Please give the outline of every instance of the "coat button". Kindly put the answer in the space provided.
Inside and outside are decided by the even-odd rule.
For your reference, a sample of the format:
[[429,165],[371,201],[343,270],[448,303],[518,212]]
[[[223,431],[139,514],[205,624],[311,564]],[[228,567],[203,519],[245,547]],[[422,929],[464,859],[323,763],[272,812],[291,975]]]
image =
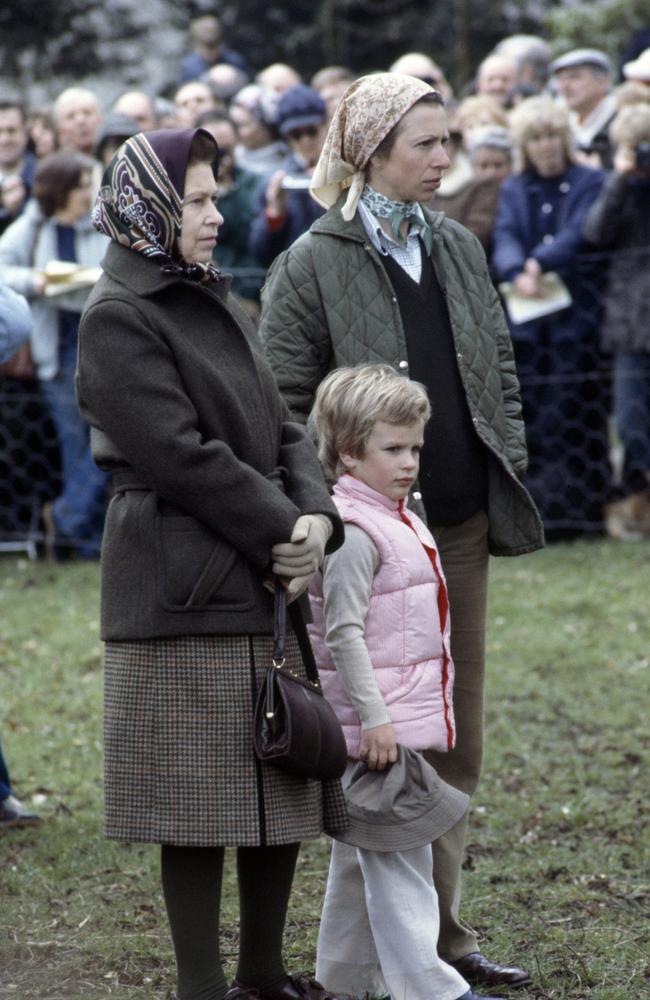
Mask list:
[[542,205],[541,208],[542,213],[546,214],[550,214],[553,210],[553,206],[552,204],[547,202]]
[[559,186],[559,191],[564,194],[568,193],[571,187],[570,183],[566,181],[563,181]]
[[457,353],[457,358],[458,360],[462,360],[463,358],[463,354],[460,352]]
[[408,368],[408,362],[404,360],[401,360],[398,364],[399,369],[404,370]]
[[414,491],[412,495],[413,499],[416,500],[421,500],[422,496],[420,492],[418,491]]
[[472,422],[476,425],[478,423],[478,419],[477,417],[473,417],[472,420]]
[[543,237],[542,242],[547,245],[553,244],[554,240],[554,236],[550,234],[548,234]]
[[397,303],[397,301],[398,301],[396,296],[392,296],[391,299],[391,300],[393,303]]

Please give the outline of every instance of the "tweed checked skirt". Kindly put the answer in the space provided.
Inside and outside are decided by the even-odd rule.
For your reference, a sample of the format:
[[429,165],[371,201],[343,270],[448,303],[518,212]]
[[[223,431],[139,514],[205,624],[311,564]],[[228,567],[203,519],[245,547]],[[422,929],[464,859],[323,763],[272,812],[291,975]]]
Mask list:
[[[253,752],[252,718],[257,688],[271,662],[272,636],[239,635],[235,636],[192,636],[105,643],[105,835],[112,840],[198,846],[244,846],[277,845],[318,837],[323,832],[334,833],[346,825],[345,803],[339,781],[320,782],[296,777],[258,761]],[[304,677],[304,667],[295,635],[287,636],[286,664]]]

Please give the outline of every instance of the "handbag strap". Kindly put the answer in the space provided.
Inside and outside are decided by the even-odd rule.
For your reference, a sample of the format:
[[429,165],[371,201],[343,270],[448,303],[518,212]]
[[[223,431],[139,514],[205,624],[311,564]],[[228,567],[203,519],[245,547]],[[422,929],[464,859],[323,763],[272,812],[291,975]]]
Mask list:
[[[287,621],[287,609],[288,605],[286,589],[278,583],[275,590],[273,664],[279,668],[284,664],[285,656]],[[289,613],[299,646],[308,680],[320,689],[319,675],[305,623],[297,601],[289,609]]]

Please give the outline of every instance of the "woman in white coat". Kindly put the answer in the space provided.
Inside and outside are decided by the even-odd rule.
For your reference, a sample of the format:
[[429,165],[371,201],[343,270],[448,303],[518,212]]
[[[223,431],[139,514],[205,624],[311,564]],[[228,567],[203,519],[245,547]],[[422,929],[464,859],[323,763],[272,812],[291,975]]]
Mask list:
[[45,504],[42,511],[46,543],[52,553],[68,549],[89,557],[98,553],[103,523],[106,476],[94,465],[89,448],[89,431],[79,412],[74,396],[74,379],[79,319],[92,283],[92,274],[86,273],[84,286],[70,280],[77,264],[91,269],[98,266],[107,246],[107,239],[91,225],[90,210],[93,199],[91,159],[75,153],[55,153],[42,160],[36,172],[33,191],[34,197],[20,217],[0,237],[0,276],[8,286],[26,297],[31,305],[34,322],[31,344],[32,355],[42,394],[57,432],[61,462],[61,493],[53,502]]

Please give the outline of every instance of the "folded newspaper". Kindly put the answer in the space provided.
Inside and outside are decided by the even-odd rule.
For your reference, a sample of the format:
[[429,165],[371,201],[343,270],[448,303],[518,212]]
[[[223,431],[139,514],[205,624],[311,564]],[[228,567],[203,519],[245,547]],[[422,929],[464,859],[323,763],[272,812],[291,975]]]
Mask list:
[[102,273],[101,267],[87,267],[74,262],[52,260],[46,265],[43,272],[46,279],[45,296],[54,296],[68,293],[79,289],[88,288],[94,285]]
[[572,304],[571,294],[565,284],[556,272],[547,272],[541,276],[541,283],[544,289],[544,295],[540,297],[525,297],[519,294],[510,282],[501,283],[498,287],[504,301],[511,323],[520,324],[563,310]]

